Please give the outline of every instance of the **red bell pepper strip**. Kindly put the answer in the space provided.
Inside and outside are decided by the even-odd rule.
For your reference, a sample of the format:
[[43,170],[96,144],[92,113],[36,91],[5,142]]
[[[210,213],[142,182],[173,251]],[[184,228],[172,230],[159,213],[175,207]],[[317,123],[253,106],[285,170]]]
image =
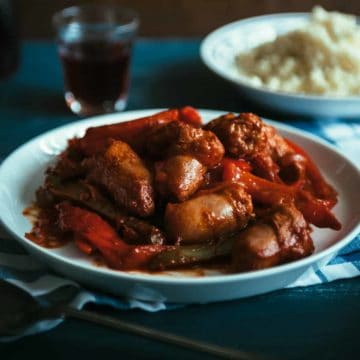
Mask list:
[[[237,182],[242,184],[255,201],[269,205],[275,205],[284,202],[295,202],[296,205],[303,214],[306,220],[319,227],[328,227],[338,231],[341,227],[341,224],[331,212],[328,206],[328,202],[320,199],[315,198],[312,194],[295,186],[290,186],[283,184],[271,182],[265,179],[256,176],[238,167],[236,171],[233,171],[233,164],[230,162],[225,162],[223,172],[224,176],[224,180]],[[230,170],[227,168],[231,166]],[[233,174],[232,178],[229,176]]]
[[95,250],[95,248],[88,242],[85,239],[78,237],[75,238],[75,243],[78,248],[84,253],[88,255],[92,254]]
[[329,201],[316,198],[309,192],[301,190],[297,194],[296,200],[295,202],[297,207],[300,209],[304,216],[304,218],[320,228],[324,228],[328,227],[337,230],[341,230],[341,225],[334,215],[330,210]]
[[186,123],[195,127],[200,127],[204,124],[202,124],[202,119],[198,111],[192,107],[190,106],[186,106],[184,107],[179,109],[180,121],[182,121]]
[[179,110],[175,109],[170,109],[151,116],[115,124],[101,126],[89,128],[83,138],[70,140],[70,147],[81,152],[84,156],[90,156],[103,151],[108,144],[109,139],[121,140],[127,143],[136,150],[141,150],[147,135],[147,131],[155,126],[168,123],[174,121],[179,120]]
[[[97,214],[79,207],[73,206],[67,203],[61,203],[56,206],[59,213],[59,224],[61,229],[65,231],[70,231],[74,233],[75,239],[82,239],[79,241],[87,243],[96,248],[103,256],[108,265],[113,268],[125,270],[145,268],[153,256],[165,250],[171,249],[171,246],[153,245],[143,245],[139,246],[129,245],[124,242],[113,228]],[[84,252],[83,244],[79,245]]]
[[226,181],[232,181],[237,178],[241,176],[241,171],[239,170],[243,170],[248,172],[252,171],[252,167],[248,161],[241,159],[233,159],[225,157],[222,160],[221,165],[223,168],[223,180]]
[[315,196],[324,200],[326,200],[331,209],[337,202],[337,193],[325,180],[321,174],[318,168],[308,154],[301,147],[286,138],[285,140],[294,152],[302,156],[306,161],[306,174],[310,181]]

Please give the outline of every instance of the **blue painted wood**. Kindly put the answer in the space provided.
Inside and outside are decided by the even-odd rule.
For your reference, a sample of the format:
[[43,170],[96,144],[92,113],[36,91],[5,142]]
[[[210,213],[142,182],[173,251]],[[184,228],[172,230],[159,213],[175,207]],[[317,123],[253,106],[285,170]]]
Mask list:
[[[229,302],[192,306],[154,314],[137,311],[127,311],[120,314],[108,308],[94,308],[109,314],[146,325],[223,345],[258,351],[283,359],[347,359],[358,358],[360,353],[360,343],[357,338],[360,331],[360,278],[310,287],[284,290],[252,298]],[[256,111],[263,115],[268,115],[264,109],[256,109],[243,101],[227,84],[210,73],[202,64],[198,54],[199,40],[140,40],[135,47],[132,69],[132,81],[128,109],[166,107],[190,104],[196,107],[237,111]],[[47,130],[79,119],[66,108],[63,97],[61,69],[54,44],[47,42],[28,42],[23,45],[21,67],[14,77],[0,83],[0,157],[4,157],[25,141]],[[88,359],[206,359],[199,355],[70,319],[53,331],[23,339],[15,343],[0,345],[1,359],[18,359],[28,357],[63,359],[83,358]],[[311,128],[311,122],[292,118],[291,123],[304,129]]]

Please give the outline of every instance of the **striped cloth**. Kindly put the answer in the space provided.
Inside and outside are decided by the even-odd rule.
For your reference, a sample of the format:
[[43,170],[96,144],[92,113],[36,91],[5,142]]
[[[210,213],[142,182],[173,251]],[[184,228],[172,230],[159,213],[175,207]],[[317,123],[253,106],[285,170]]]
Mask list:
[[[71,280],[56,276],[29,255],[14,241],[8,236],[0,226],[0,277],[20,287],[30,293],[41,303],[45,305],[67,302],[71,306],[81,309],[84,305],[91,302],[103,305],[108,305],[114,308],[124,310],[136,308],[152,312],[174,308],[181,305],[158,302],[145,302],[130,298],[117,298],[84,289]],[[326,265],[320,268],[311,268],[292,284],[288,287],[308,286],[353,277],[360,275],[360,234],[354,240]],[[360,124],[354,121],[341,122],[328,120],[325,127],[323,122],[310,122],[298,123],[299,126],[321,136],[334,144],[360,166]],[[41,321],[22,333],[26,335],[51,329],[59,324],[62,320]],[[4,338],[0,341],[9,341],[15,338]]]

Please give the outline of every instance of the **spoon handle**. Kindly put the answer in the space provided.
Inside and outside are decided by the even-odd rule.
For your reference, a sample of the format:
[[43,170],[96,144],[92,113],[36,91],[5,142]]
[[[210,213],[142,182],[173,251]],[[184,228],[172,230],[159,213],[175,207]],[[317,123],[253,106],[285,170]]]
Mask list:
[[220,358],[227,359],[250,360],[259,360],[264,358],[257,355],[229,348],[203,342],[197,341],[184,337],[176,335],[139,325],[123,321],[115,318],[89,311],[83,310],[79,310],[68,307],[64,307],[62,310],[64,315],[70,317],[88,321],[101,325],[106,326],[151,339],[197,351],[204,352]]

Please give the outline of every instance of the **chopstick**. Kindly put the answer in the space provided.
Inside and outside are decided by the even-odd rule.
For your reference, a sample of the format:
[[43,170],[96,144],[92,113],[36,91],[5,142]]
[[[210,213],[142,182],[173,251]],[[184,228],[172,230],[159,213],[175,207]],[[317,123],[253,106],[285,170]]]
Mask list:
[[66,306],[61,309],[62,315],[92,322],[101,325],[109,327],[161,342],[189,349],[190,350],[206,353],[222,359],[253,360],[265,360],[265,357],[256,354],[204,342],[190,339],[185,337],[173,334],[120,320],[116,318],[85,310],[79,310]]

